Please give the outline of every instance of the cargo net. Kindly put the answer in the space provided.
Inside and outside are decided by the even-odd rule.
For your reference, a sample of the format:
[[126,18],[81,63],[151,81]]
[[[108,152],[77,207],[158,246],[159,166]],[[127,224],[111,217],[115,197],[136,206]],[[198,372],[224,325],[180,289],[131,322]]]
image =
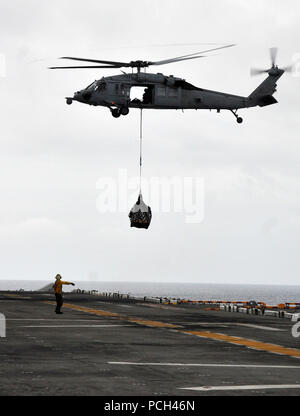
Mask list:
[[131,227],[142,229],[148,229],[151,223],[152,217],[152,215],[151,208],[146,205],[143,200],[142,195],[143,194],[140,194],[137,202],[132,209],[129,214],[130,221],[131,223]]

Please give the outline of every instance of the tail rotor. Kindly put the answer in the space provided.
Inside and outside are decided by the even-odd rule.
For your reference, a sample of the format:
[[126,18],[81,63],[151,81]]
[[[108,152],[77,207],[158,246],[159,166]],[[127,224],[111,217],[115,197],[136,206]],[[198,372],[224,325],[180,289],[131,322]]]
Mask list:
[[281,69],[280,69],[277,64],[278,48],[276,47],[272,47],[274,48],[270,48],[270,53],[271,63],[272,65],[270,69],[260,69],[252,68],[251,71],[251,76],[255,76],[260,75],[265,73],[276,76],[280,75],[286,72],[291,73],[293,72],[293,65],[288,66]]

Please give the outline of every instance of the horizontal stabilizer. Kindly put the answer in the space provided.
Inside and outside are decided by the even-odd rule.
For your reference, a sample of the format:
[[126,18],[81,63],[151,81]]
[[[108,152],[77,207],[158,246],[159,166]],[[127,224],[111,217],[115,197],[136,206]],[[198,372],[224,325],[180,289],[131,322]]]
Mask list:
[[278,101],[271,95],[265,95],[267,96],[260,97],[258,100],[258,105],[261,107],[272,105],[278,103]]

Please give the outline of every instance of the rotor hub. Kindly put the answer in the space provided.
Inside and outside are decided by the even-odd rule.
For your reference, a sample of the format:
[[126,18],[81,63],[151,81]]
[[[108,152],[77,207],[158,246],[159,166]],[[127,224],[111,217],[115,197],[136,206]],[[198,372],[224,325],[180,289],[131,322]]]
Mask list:
[[129,65],[133,68],[135,67],[140,68],[144,67],[148,67],[151,63],[147,61],[138,60],[136,61],[131,61]]

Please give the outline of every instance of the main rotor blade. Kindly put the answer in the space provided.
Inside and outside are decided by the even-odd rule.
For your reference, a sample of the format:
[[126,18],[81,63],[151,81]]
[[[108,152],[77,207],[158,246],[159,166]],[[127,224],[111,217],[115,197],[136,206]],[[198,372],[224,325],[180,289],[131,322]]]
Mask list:
[[190,57],[178,59],[170,59],[163,61],[155,62],[151,62],[150,65],[156,65],[154,66],[162,65],[170,63],[174,63],[182,61],[196,59],[200,58],[204,58],[207,56],[193,56],[195,57]]
[[228,45],[220,47],[207,50],[194,53],[186,55],[168,59],[166,60],[154,62],[151,62],[152,65],[158,65],[168,63],[175,61],[183,60],[185,60],[181,58],[186,58],[196,56],[196,54],[198,58],[198,55],[210,52],[227,48],[232,47],[237,45],[233,44],[232,45]]
[[278,48],[276,47],[274,47],[270,49],[271,60],[272,62],[272,66],[275,67],[276,63],[277,56],[278,52]]
[[199,52],[177,57],[159,61],[154,62],[144,61],[140,61],[122,62],[102,60],[91,59],[72,57],[62,57],[59,59],[65,59],[84,62],[88,62],[100,64],[106,64],[110,66],[76,66],[56,67],[52,67],[49,69],[75,69],[98,68],[114,68],[129,67],[133,68],[136,67],[138,68],[147,67],[151,65],[160,65],[187,60],[196,59],[206,57],[200,54],[219,50],[235,46],[237,45],[232,44],[210,49],[205,51]]
[[130,66],[130,64],[128,63],[111,61],[101,60],[87,59],[83,58],[69,57],[62,57],[59,59],[66,59],[78,61],[88,62],[106,64],[112,65],[116,66],[115,65],[119,67]]
[[117,68],[121,68],[121,66],[67,66],[65,67],[51,67],[48,69],[89,69],[108,68],[112,69]]

